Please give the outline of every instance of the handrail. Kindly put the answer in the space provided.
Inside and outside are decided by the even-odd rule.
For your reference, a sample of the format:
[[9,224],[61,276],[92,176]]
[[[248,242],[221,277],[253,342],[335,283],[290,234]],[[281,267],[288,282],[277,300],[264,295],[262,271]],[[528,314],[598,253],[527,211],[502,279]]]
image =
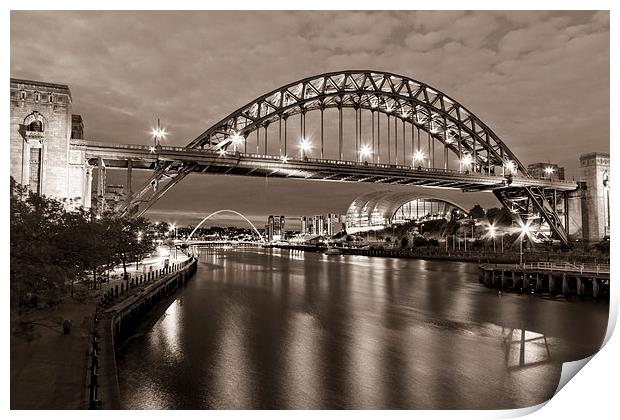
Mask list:
[[[452,169],[432,168],[410,165],[391,164],[334,159],[305,158],[301,159],[294,157],[287,157],[287,162],[305,163],[324,163],[351,166],[356,166],[391,169],[409,170],[436,173],[445,173],[463,176],[494,178],[500,180],[505,180],[507,176],[503,174],[466,171]],[[142,151],[152,153],[151,146],[135,144],[115,144],[82,140],[72,139],[71,144],[77,146],[87,146]],[[220,157],[220,151],[213,149],[189,149],[185,147],[173,146],[160,146],[156,146],[156,153],[165,152],[187,152],[196,153],[209,156]],[[232,156],[263,159],[267,159],[283,163],[281,156],[271,155],[224,151],[224,156]],[[513,175],[513,180],[531,180],[544,181],[549,184],[570,185],[577,183],[574,181],[552,179],[540,177]]]

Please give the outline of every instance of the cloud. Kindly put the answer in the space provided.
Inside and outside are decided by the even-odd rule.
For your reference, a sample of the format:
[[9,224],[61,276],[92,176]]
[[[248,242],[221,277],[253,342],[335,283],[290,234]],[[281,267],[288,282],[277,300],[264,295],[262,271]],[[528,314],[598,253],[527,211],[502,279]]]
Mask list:
[[[609,151],[609,12],[261,12],[52,12],[16,11],[11,13],[11,76],[69,84],[72,91],[74,111],[83,115],[88,139],[121,143],[149,143],[149,130],[158,115],[170,131],[167,143],[184,146],[216,121],[258,96],[295,80],[329,71],[360,68],[390,71],[424,81],[460,101],[493,129],[525,163],[550,160],[566,166],[569,177],[578,174],[578,155],[586,151]],[[163,208],[226,205],[244,207],[251,214],[266,214],[282,210],[288,214],[317,211],[332,202],[332,211],[342,211],[356,194],[375,186],[321,183],[284,183],[277,195],[261,187],[263,180],[193,177],[176,188],[156,206]],[[277,201],[287,190],[297,198]],[[458,193],[465,201],[474,196]],[[245,189],[244,185],[254,185],[254,191]]]

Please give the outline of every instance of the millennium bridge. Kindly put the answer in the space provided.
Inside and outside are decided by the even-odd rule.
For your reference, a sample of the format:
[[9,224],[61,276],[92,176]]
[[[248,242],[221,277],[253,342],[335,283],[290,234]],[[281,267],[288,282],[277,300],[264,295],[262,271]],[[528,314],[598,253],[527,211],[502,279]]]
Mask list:
[[[297,81],[274,90],[241,107],[207,129],[185,147],[162,146],[163,130],[154,131],[154,145],[122,145],[71,139],[71,148],[84,151],[87,161],[101,168],[126,169],[129,195],[115,210],[121,214],[141,215],[176,184],[192,173],[284,178],[340,182],[359,182],[492,192],[522,227],[527,225],[568,246],[568,193],[578,188],[576,183],[529,176],[526,168],[502,140],[485,124],[461,104],[438,90],[414,79],[390,73],[365,70],[352,70],[324,74]],[[134,190],[130,187],[133,169],[150,171],[150,178]]]

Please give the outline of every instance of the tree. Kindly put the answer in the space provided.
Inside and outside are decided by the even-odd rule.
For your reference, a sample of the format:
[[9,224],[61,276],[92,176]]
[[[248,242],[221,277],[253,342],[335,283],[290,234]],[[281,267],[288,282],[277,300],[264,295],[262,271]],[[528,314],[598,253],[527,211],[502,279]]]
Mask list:
[[24,305],[34,306],[43,303],[53,305],[58,302],[70,283],[72,295],[75,280],[84,273],[92,274],[94,287],[99,272],[120,262],[124,264],[139,259],[154,248],[159,229],[168,229],[167,225],[157,228],[145,219],[118,218],[112,215],[97,217],[81,208],[68,212],[66,202],[33,193],[10,178],[10,195],[10,271],[11,309],[20,313]]
[[500,225],[507,226],[511,225],[512,221],[512,217],[508,209],[501,207],[503,208],[491,208],[486,212],[486,216],[490,224],[495,225]]
[[475,206],[470,209],[469,214],[470,218],[475,219],[479,219],[485,217],[485,212],[483,208],[478,204],[475,205]]

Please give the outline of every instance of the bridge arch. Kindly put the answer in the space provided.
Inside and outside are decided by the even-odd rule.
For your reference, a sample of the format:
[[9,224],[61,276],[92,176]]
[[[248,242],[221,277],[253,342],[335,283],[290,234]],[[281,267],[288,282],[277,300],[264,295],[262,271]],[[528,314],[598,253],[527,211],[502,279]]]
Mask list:
[[187,238],[185,242],[188,242],[196,231],[201,225],[212,217],[218,214],[226,212],[230,213],[234,213],[242,218],[251,226],[262,242],[266,242],[264,238],[260,233],[253,223],[242,214],[234,210],[228,209],[223,209],[214,212],[203,218],[201,222],[195,227]]
[[250,134],[275,122],[286,121],[291,116],[301,114],[304,119],[306,112],[318,110],[322,113],[327,108],[349,108],[369,110],[374,117],[375,112],[386,115],[394,118],[411,125],[412,133],[414,128],[418,130],[418,146],[420,142],[419,131],[426,132],[429,140],[438,141],[461,160],[465,157],[480,168],[508,167],[512,172],[527,176],[527,170],[514,154],[491,129],[470,111],[458,102],[442,92],[422,82],[397,74],[368,70],[349,70],[322,74],[306,78],[283,86],[259,97],[233,112],[209,128],[189,144],[187,148],[207,148],[226,149],[236,140],[245,142]]

